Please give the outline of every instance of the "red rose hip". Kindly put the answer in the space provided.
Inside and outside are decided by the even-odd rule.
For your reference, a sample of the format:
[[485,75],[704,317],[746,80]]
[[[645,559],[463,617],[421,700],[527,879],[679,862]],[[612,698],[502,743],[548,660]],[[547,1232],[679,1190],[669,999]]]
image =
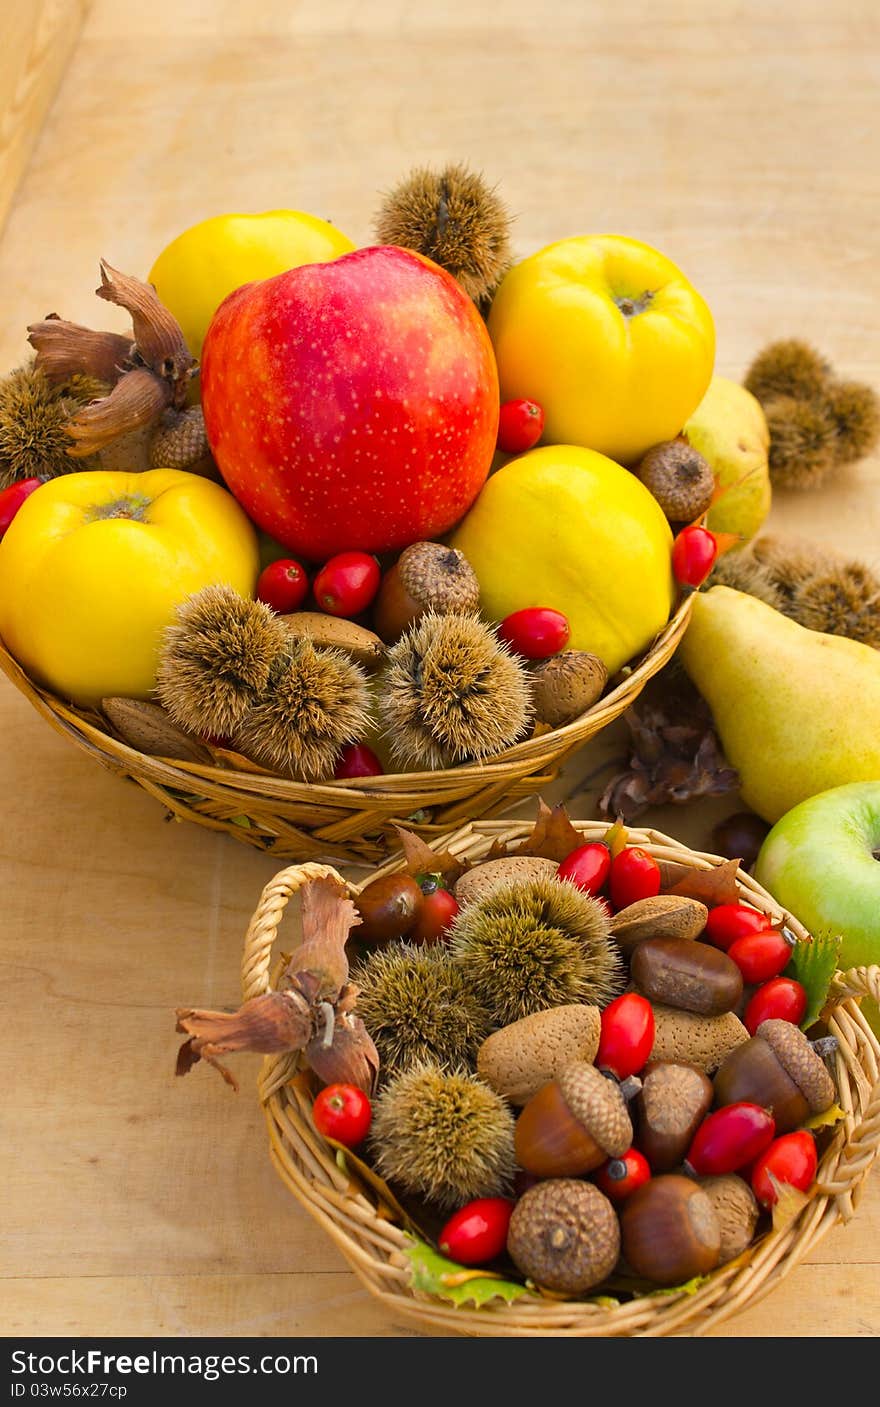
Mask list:
[[768,926],[768,920],[765,914],[745,904],[739,903],[719,904],[710,910],[706,924],[704,938],[715,946],[726,951],[733,942],[744,935],[764,931]]
[[775,1134],[775,1122],[769,1111],[754,1103],[743,1101],[727,1105],[708,1115],[698,1129],[687,1153],[686,1162],[698,1176],[712,1176],[735,1172],[753,1162],[770,1144]]
[[267,565],[258,578],[256,594],[257,599],[268,605],[278,614],[289,614],[298,610],[302,605],[308,593],[309,583],[306,572],[302,565],[293,559],[279,559]]
[[352,618],[366,610],[375,597],[380,585],[381,573],[377,559],[369,553],[352,551],[338,554],[329,560],[321,569],[315,578],[313,589],[316,603],[321,611],[334,616]]
[[560,864],[557,873],[557,879],[566,880],[587,893],[594,896],[601,890],[607,880],[611,865],[611,855],[608,846],[601,842],[591,842],[581,846],[570,852]]
[[350,1148],[356,1148],[368,1134],[372,1118],[372,1109],[369,1097],[354,1084],[336,1083],[327,1086],[316,1096],[312,1109],[313,1120],[318,1131],[327,1137]]
[[619,1203],[624,1201],[651,1177],[651,1167],[644,1155],[637,1148],[630,1148],[621,1158],[609,1160],[593,1174],[593,1179],[602,1192],[614,1203]]
[[615,909],[625,908],[641,899],[655,897],[659,892],[661,885],[661,872],[656,860],[644,849],[634,846],[622,850],[612,861],[609,874],[609,886],[611,902]]
[[744,935],[733,942],[727,951],[727,956],[740,968],[744,981],[750,984],[761,984],[779,975],[787,965],[792,955],[792,945],[778,929],[766,929],[760,932]]
[[0,492],[0,540],[2,538],[22,504],[44,481],[37,477],[32,477],[12,483]]
[[780,1185],[792,1186],[801,1191],[806,1191],[814,1181],[817,1169],[817,1152],[814,1137],[808,1130],[797,1130],[783,1135],[773,1141],[757,1160],[751,1169],[751,1185],[756,1198],[764,1207],[770,1208],[778,1201]]
[[384,774],[384,769],[378,756],[365,744],[358,743],[345,746],[335,767],[334,774],[335,779],[350,779]]
[[549,607],[529,607],[510,614],[499,624],[497,632],[500,639],[507,643],[514,652],[528,659],[545,659],[557,654],[564,649],[569,639],[570,631],[568,620],[563,614]]
[[744,1011],[743,1022],[752,1037],[762,1022],[769,1019],[782,1019],[797,1025],[803,1020],[807,1007],[807,994],[803,985],[794,979],[778,976],[762,984],[753,994]]
[[443,1255],[463,1265],[476,1266],[492,1261],[505,1250],[510,1219],[515,1205],[513,1200],[501,1197],[474,1199],[452,1215],[442,1229],[438,1238],[438,1246]]
[[713,533],[701,526],[690,526],[681,530],[673,542],[672,557],[673,574],[680,585],[696,589],[706,580],[718,556],[718,542]]
[[534,401],[522,398],[505,402],[500,409],[497,446],[503,453],[516,454],[527,451],[536,445],[543,431],[544,421],[544,413],[542,407]]
[[600,1041],[594,1061],[597,1068],[611,1071],[620,1081],[641,1071],[649,1058],[655,1037],[655,1025],[653,1009],[650,1002],[643,996],[633,991],[618,997],[602,1010],[600,1018]]

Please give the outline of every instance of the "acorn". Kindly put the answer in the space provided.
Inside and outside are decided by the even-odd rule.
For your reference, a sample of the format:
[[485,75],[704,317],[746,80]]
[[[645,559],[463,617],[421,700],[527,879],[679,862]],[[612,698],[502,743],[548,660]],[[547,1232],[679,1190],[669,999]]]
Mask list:
[[506,1102],[474,1076],[464,1071],[447,1071],[428,1063],[403,1072],[390,1081],[374,1100],[370,1144],[378,1173],[410,1193],[421,1194],[442,1209],[452,1209],[474,1198],[501,1195],[510,1189],[514,1173],[513,1116]]
[[617,912],[611,920],[611,934],[624,956],[630,958],[638,944],[649,938],[696,939],[704,930],[708,914],[707,906],[689,897],[666,894],[638,900]]
[[649,450],[635,469],[636,475],[655,498],[669,521],[689,523],[702,516],[709,507],[715,488],[714,475],[709,463],[682,437],[655,445]]
[[746,1101],[770,1110],[774,1118],[778,1135],[797,1129],[811,1116],[825,1111],[833,1104],[836,1093],[834,1083],[822,1059],[813,1049],[806,1035],[792,1022],[770,1018],[759,1025],[755,1035],[729,1054],[714,1075],[715,1101],[720,1106]]
[[655,1037],[650,1059],[692,1064],[712,1075],[732,1051],[749,1040],[749,1032],[734,1011],[717,1016],[706,1016],[654,1003]]
[[719,1222],[721,1234],[720,1264],[725,1264],[743,1252],[752,1241],[760,1210],[751,1188],[743,1178],[735,1173],[699,1178],[699,1185],[709,1198]]
[[536,879],[555,879],[559,865],[554,861],[540,857],[513,855],[476,865],[461,875],[454,885],[454,895],[460,906],[481,901],[491,893],[512,883],[526,883]]
[[484,1040],[477,1053],[477,1073],[498,1093],[515,1105],[524,1106],[544,1084],[552,1080],[567,1067],[578,1061],[592,1063],[598,1049],[601,1026],[599,1007],[587,1005],[568,1004],[533,1013],[494,1032]]
[[397,872],[376,878],[366,885],[356,896],[355,905],[362,921],[354,935],[357,941],[372,946],[381,946],[393,940],[405,938],[415,926],[424,898],[421,888],[413,877],[403,872]]
[[671,1171],[682,1163],[694,1134],[711,1106],[713,1095],[713,1084],[705,1073],[693,1066],[667,1062],[650,1061],[643,1072],[641,1089],[636,1093],[633,1103],[636,1120],[636,1146],[647,1158],[654,1172],[662,1173]]
[[507,1251],[517,1268],[531,1281],[557,1293],[580,1294],[601,1283],[614,1269],[620,1253],[620,1233],[618,1219],[611,1203],[593,1183],[561,1178],[540,1183],[526,1191],[515,1206],[508,1230]]
[[585,712],[600,698],[607,683],[608,675],[606,666],[598,656],[586,651],[566,650],[539,663],[531,671],[533,704],[536,720],[553,728],[564,726]]
[[164,411],[151,433],[149,444],[149,463],[151,468],[169,468],[204,474],[215,474],[216,470],[210,453],[201,406],[193,406],[181,411],[170,409]]
[[630,964],[631,978],[638,990],[652,1001],[707,1016],[716,1016],[736,1009],[743,994],[743,976],[738,966],[724,951],[709,944],[686,939],[651,937],[638,944],[632,954]]
[[423,541],[408,546],[398,560],[384,575],[372,611],[374,627],[381,638],[388,643],[394,643],[408,627],[430,610],[440,615],[452,613],[470,613],[478,610],[480,589],[475,573],[460,550],[435,542]]
[[672,1286],[706,1274],[719,1264],[721,1249],[721,1228],[710,1198],[696,1182],[684,1175],[667,1173],[652,1178],[635,1191],[620,1207],[621,1250],[626,1263],[635,1274],[660,1285]]
[[568,1066],[554,1079],[542,1086],[523,1108],[516,1123],[514,1146],[518,1165],[541,1178],[579,1176],[595,1169],[608,1159],[622,1156],[631,1145],[633,1130],[626,1104],[616,1081],[607,1078],[591,1063],[579,1061]]

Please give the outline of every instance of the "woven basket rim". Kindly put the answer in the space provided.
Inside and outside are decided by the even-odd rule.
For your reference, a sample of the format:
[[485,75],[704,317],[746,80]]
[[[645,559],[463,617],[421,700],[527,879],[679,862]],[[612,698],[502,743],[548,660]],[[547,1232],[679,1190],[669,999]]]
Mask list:
[[[836,1082],[844,1118],[831,1133],[819,1165],[815,1195],[786,1229],[766,1232],[739,1257],[709,1274],[692,1293],[679,1290],[643,1295],[620,1304],[562,1301],[534,1294],[509,1304],[495,1300],[479,1309],[457,1307],[412,1288],[406,1253],[406,1231],[377,1206],[375,1196],[338,1160],[332,1147],[318,1134],[310,1117],[311,1101],[297,1075],[296,1057],[268,1057],[261,1068],[259,1091],[267,1125],[271,1162],[286,1186],[329,1235],[363,1285],[390,1310],[441,1331],[479,1336],[561,1336],[588,1337],[702,1335],[771,1291],[833,1227],[853,1216],[868,1172],[880,1150],[880,1041],[862,1014],[858,1001],[868,995],[880,1003],[880,966],[837,972],[825,1016],[828,1030],[837,1037]],[[247,931],[242,962],[242,984],[245,1000],[269,989],[273,951],[286,902],[307,879],[337,872],[324,864],[287,866],[266,885]],[[439,839],[435,847],[465,858],[481,859],[495,841],[521,840],[531,832],[531,822],[475,821]],[[657,859],[704,869],[722,863],[722,857],[688,848],[659,830],[631,827],[627,840],[648,849]],[[744,871],[737,878],[743,898],[777,919],[783,919],[798,937],[809,937],[802,924]],[[598,839],[607,831],[607,821],[572,821],[585,840]],[[369,877],[404,867],[404,856],[398,852]],[[364,886],[341,879],[353,896]]]

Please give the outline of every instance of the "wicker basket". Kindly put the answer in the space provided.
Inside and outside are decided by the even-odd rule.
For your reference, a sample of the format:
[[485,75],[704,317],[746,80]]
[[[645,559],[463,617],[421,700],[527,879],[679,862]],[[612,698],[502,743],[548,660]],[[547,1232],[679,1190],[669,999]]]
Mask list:
[[[272,1162],[287,1187],[328,1233],[364,1286],[395,1315],[402,1313],[436,1330],[480,1336],[583,1337],[701,1335],[770,1292],[836,1224],[852,1218],[866,1177],[880,1147],[880,1042],[861,1012],[858,999],[867,995],[880,1001],[880,968],[873,966],[836,974],[826,1015],[828,1031],[839,1039],[835,1076],[844,1118],[834,1129],[819,1163],[816,1194],[784,1231],[768,1231],[734,1261],[712,1273],[694,1293],[676,1291],[638,1297],[620,1305],[567,1301],[531,1294],[508,1304],[496,1298],[480,1308],[460,1308],[411,1287],[405,1230],[379,1210],[371,1189],[338,1165],[333,1150],[316,1131],[310,1116],[310,1097],[294,1056],[267,1057],[261,1071],[260,1094],[267,1122]],[[283,870],[266,886],[247,933],[241,971],[245,999],[268,991],[275,938],[288,899],[306,880],[335,871],[311,864]],[[474,861],[484,857],[494,840],[520,840],[530,833],[530,825],[480,822],[465,826],[443,841],[443,848]],[[656,858],[706,869],[719,859],[689,850],[653,830],[631,830],[630,841],[646,847]],[[739,881],[744,899],[779,917],[779,905],[745,873]],[[575,823],[585,840],[600,839],[608,827],[603,823]],[[805,937],[805,930],[794,918],[785,916],[796,935]],[[379,870],[379,874],[403,867],[399,856]]]
[[137,783],[164,805],[169,816],[198,823],[277,857],[302,861],[325,859],[346,863],[375,863],[383,859],[396,838],[392,825],[399,822],[429,840],[470,818],[497,815],[516,802],[544,788],[556,776],[565,759],[631,706],[646,684],[671,658],[687,625],[693,597],[685,595],[662,633],[621,682],[571,724],[535,735],[483,763],[447,769],[315,784],[285,780],[252,765],[247,771],[231,765],[206,765],[159,758],[139,752],[113,736],[100,715],[77,709],[35,685],[0,643],[0,666],[11,681],[50,724],[110,770]]

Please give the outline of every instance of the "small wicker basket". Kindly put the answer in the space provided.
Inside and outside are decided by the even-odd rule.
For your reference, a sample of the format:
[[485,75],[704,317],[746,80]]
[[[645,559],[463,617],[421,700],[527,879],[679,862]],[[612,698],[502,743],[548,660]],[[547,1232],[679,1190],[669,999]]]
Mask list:
[[165,759],[140,752],[113,736],[101,715],[78,709],[34,684],[0,642],[0,668],[49,723],[111,771],[135,782],[164,805],[169,816],[197,823],[280,858],[302,861],[328,859],[343,863],[378,863],[396,841],[395,822],[430,840],[469,818],[493,816],[547,786],[568,757],[631,706],[646,684],[672,657],[688,622],[693,597],[683,597],[667,625],[623,680],[581,716],[563,727],[539,733],[483,763],[442,770],[392,774],[318,784],[293,781],[272,775],[255,766],[210,765]]
[[[880,1149],[880,1042],[860,1010],[859,997],[880,998],[880,968],[873,965],[835,974],[824,1022],[838,1041],[835,1076],[843,1118],[830,1133],[817,1173],[817,1192],[785,1230],[766,1232],[735,1260],[713,1272],[695,1292],[674,1291],[638,1297],[625,1303],[562,1301],[533,1293],[508,1303],[496,1298],[479,1308],[461,1308],[412,1287],[405,1232],[361,1179],[337,1163],[335,1153],[314,1128],[307,1084],[297,1076],[297,1056],[267,1057],[260,1076],[260,1096],[267,1122],[272,1162],[284,1183],[327,1232],[365,1287],[393,1313],[406,1315],[436,1330],[477,1336],[584,1337],[702,1335],[770,1292],[834,1226],[853,1217],[866,1176]],[[245,1000],[270,990],[273,946],[287,901],[309,879],[335,872],[324,865],[309,864],[280,871],[265,889],[247,932],[241,970]],[[442,848],[474,862],[485,856],[494,841],[522,841],[531,831],[529,824],[470,823],[443,840]],[[632,829],[629,840],[648,849],[658,859],[703,869],[722,862],[717,857],[688,850],[659,832]],[[744,900],[779,917],[779,905],[745,873],[738,880]],[[608,828],[605,823],[574,823],[586,841],[600,839]],[[796,919],[785,916],[798,938],[808,936]],[[403,868],[399,855],[376,873]]]

